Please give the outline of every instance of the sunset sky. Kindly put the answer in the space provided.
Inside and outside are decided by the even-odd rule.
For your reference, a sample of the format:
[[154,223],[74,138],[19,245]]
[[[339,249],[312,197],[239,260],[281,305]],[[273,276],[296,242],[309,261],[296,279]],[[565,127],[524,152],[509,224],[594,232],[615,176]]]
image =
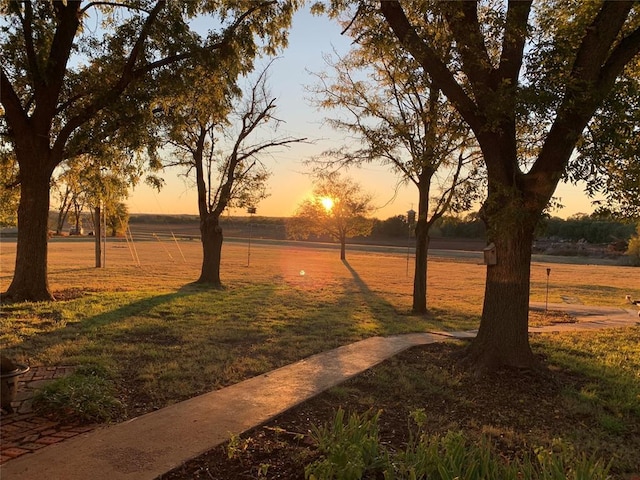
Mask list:
[[[257,214],[263,216],[284,217],[293,215],[299,203],[310,195],[312,184],[304,161],[326,150],[343,144],[342,134],[323,124],[326,113],[310,105],[305,87],[313,85],[314,77],[310,72],[322,72],[326,67],[322,56],[336,51],[342,55],[349,50],[350,38],[340,35],[340,26],[326,18],[313,16],[307,11],[301,11],[296,14],[290,34],[289,46],[270,68],[269,87],[277,102],[277,116],[285,122],[278,130],[278,135],[289,135],[297,137],[306,137],[315,144],[295,144],[288,148],[279,148],[263,159],[272,173],[267,190],[270,196],[257,204]],[[164,173],[165,187],[159,193],[143,185],[136,187],[128,201],[130,213],[180,214],[197,214],[196,187],[179,176],[181,170],[169,170]],[[349,170],[347,174],[358,182],[364,190],[374,196],[374,204],[378,208],[373,216],[382,219],[401,214],[412,208],[416,209],[417,189],[412,185],[402,187],[395,196],[397,178],[387,167],[371,164],[361,168]],[[590,201],[580,188],[560,184],[556,194],[565,208],[552,214],[562,217],[567,217],[576,213],[589,213],[593,210]],[[231,215],[245,215],[245,211],[231,211]]]

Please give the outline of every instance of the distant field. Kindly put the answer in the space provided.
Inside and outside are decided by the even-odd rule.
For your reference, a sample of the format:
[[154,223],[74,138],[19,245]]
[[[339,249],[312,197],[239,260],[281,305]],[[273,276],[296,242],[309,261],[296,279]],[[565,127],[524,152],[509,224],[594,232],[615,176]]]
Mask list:
[[[235,241],[223,244],[222,281],[229,285],[241,285],[255,281],[294,285],[305,290],[332,288],[342,290],[345,284],[354,282],[379,296],[400,311],[409,310],[411,305],[413,259],[405,250],[347,251],[347,265],[340,262],[337,249],[329,248],[313,248],[292,244],[264,244],[252,243],[248,268],[248,243]],[[123,240],[107,240],[105,269],[95,269],[94,244],[87,238],[53,239],[49,245],[49,282],[54,293],[72,289],[111,290],[159,289],[176,290],[197,279],[200,271],[201,245],[198,240],[175,240],[165,235],[129,244]],[[564,297],[572,297],[586,304],[624,305],[624,294],[640,297],[640,270],[629,267],[594,265],[574,265],[554,263],[534,262],[532,266],[531,291],[533,301],[544,301],[546,293],[546,268],[551,268],[549,279],[549,302],[562,302]],[[429,303],[432,308],[447,309],[479,315],[481,311],[485,272],[477,254],[458,255],[440,252],[429,261]],[[15,258],[15,242],[3,241],[0,245],[0,290],[5,291],[11,281]]]
[[[225,238],[244,238],[286,240],[287,236],[283,223],[261,222],[258,217],[255,222],[243,221],[227,221],[223,223],[223,231]],[[200,234],[198,221],[191,222],[143,223],[130,223],[130,229],[134,239],[149,239],[155,235],[162,237],[173,237],[185,239],[198,239]],[[447,249],[471,251],[481,251],[485,244],[484,240],[467,238],[432,238],[430,244],[432,249]],[[369,237],[349,240],[348,244],[356,244],[392,245],[404,248],[414,240],[408,237],[406,238],[393,237],[389,238],[377,237]]]

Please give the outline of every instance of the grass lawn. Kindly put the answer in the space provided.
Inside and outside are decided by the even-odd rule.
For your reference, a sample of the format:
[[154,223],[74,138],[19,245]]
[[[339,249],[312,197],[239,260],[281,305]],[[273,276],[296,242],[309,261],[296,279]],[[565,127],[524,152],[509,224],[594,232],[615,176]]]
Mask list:
[[[271,370],[315,353],[371,336],[428,330],[463,330],[476,328],[481,313],[485,271],[475,259],[437,258],[429,263],[429,316],[410,315],[412,280],[405,254],[347,252],[347,263],[340,262],[338,250],[251,245],[251,266],[247,267],[247,245],[227,243],[223,249],[222,276],[227,288],[219,292],[190,284],[199,276],[201,254],[199,242],[137,242],[134,252],[125,242],[109,242],[105,269],[93,269],[93,243],[68,239],[49,243],[49,282],[59,302],[3,305],[0,320],[0,346],[5,354],[34,365],[79,365],[110,383],[119,406],[103,417],[116,422]],[[620,453],[630,444],[625,435],[638,435],[639,372],[638,330],[596,341],[585,334],[534,338],[535,349],[548,360],[551,371],[562,371],[554,396],[560,416],[570,407],[572,412],[563,438],[590,452],[612,453],[594,446],[619,435]],[[545,301],[547,286],[546,267],[550,267],[549,302],[561,302],[563,297],[573,297],[587,304],[624,306],[624,295],[640,296],[636,270],[626,267],[533,263],[530,293],[533,301]],[[406,355],[387,363],[384,378],[402,380],[412,393],[405,394],[401,387],[385,388],[385,381],[364,387],[371,395],[357,395],[361,407],[384,405],[385,400],[373,395],[393,392],[392,406],[405,426],[409,409],[418,408],[429,394],[421,390],[427,382],[430,358],[427,350],[407,377],[397,374],[408,367]],[[550,445],[554,431],[544,428],[541,437],[530,436],[523,425],[507,418],[494,426],[479,415],[468,436],[488,429],[491,435],[513,437],[513,452],[523,446]],[[455,352],[443,351],[436,355],[445,363],[439,372],[444,405],[456,396],[455,386],[478,385],[450,365]],[[0,245],[0,290],[5,290],[11,279],[16,245],[4,241]],[[464,402],[471,416],[492,407],[482,401],[496,401],[497,395],[477,399],[466,390]],[[637,472],[640,467],[628,458],[615,462],[616,472]],[[330,394],[327,401],[333,408],[341,395],[350,398],[349,384]],[[600,358],[606,352],[624,352],[615,358]],[[442,428],[457,427],[447,423],[447,414],[441,420]],[[520,384],[522,395],[536,388]],[[596,344],[600,346],[596,353],[584,353]],[[427,406],[437,420],[440,410]],[[499,382],[491,385],[499,392],[505,385]]]

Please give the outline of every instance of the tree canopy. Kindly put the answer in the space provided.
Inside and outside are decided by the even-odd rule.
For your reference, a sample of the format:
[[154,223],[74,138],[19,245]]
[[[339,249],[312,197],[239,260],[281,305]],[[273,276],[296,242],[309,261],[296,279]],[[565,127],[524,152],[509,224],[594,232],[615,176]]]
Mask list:
[[[372,162],[388,166],[397,176],[397,183],[412,184],[417,188],[417,211],[413,304],[413,313],[427,313],[427,263],[430,227],[448,211],[468,210],[478,198],[482,183],[478,174],[478,149],[468,127],[442,94],[429,75],[410,55],[398,55],[399,45],[394,37],[379,34],[371,23],[379,23],[376,18],[360,16],[345,28],[357,42],[349,54],[336,60],[327,57],[328,71],[318,74],[318,84],[314,89],[317,104],[334,116],[329,118],[328,124],[358,140],[325,152],[316,162],[328,168]],[[432,26],[432,33],[442,38],[442,50],[450,50],[443,28],[437,24]]]
[[305,239],[312,235],[317,236],[327,235],[332,239],[339,242],[341,246],[341,259],[346,260],[346,239],[358,236],[366,236],[370,234],[373,223],[369,216],[373,209],[371,202],[372,196],[363,192],[361,186],[350,178],[341,176],[339,172],[332,172],[321,176],[316,180],[311,198],[302,202],[294,215],[287,224],[287,233],[290,238],[299,239]]
[[[155,107],[154,99],[176,71],[194,64],[224,72],[223,83],[253,69],[254,58],[262,52],[272,53],[286,44],[287,30],[298,2],[254,1],[248,0],[213,2],[206,1],[174,2],[166,0],[133,0],[124,4],[75,0],[28,1],[2,0],[0,6],[3,16],[0,22],[0,45],[3,51],[1,62],[0,97],[5,113],[0,120],[0,133],[11,142],[20,170],[21,198],[18,210],[19,233],[14,278],[3,298],[15,300],[44,300],[52,298],[47,279],[47,221],[49,206],[49,185],[54,169],[63,162],[82,154],[94,154],[100,160],[99,150],[106,143],[127,151],[145,155],[153,162],[157,162],[152,139],[147,130]],[[193,22],[207,18],[207,33],[194,31]],[[188,89],[189,85],[174,82],[172,89]]]
[[581,180],[586,182],[588,194],[592,196],[598,193],[602,194],[605,200],[598,203],[597,212],[603,213],[607,212],[621,218],[636,220],[640,219],[640,58],[627,65],[613,92],[607,97],[583,133],[582,137],[578,143],[577,154],[570,162],[568,176],[574,182]]
[[[535,229],[560,180],[567,172],[571,157],[586,127],[609,96],[617,91],[625,66],[636,59],[640,50],[640,4],[633,1],[568,2],[559,0],[535,3],[531,1],[470,2],[465,0],[404,2],[389,0],[368,4],[343,0],[330,1],[333,15],[346,13],[353,18],[363,15],[376,16],[389,28],[377,28],[373,34],[391,32],[400,42],[399,54],[410,54],[450,101],[472,130],[481,149],[487,172],[487,194],[480,213],[487,226],[487,237],[497,251],[497,261],[488,266],[482,318],[478,334],[469,350],[468,360],[480,369],[504,366],[531,368],[536,362],[528,343],[528,317],[531,247]],[[444,57],[439,37],[432,35],[429,27],[442,17],[453,39],[453,50]]]
[[263,157],[275,148],[287,146],[306,139],[275,135],[279,122],[276,116],[276,99],[270,96],[267,84],[268,65],[254,80],[250,87],[241,90],[232,82],[198,81],[206,72],[199,68],[185,71],[185,82],[193,86],[190,90],[163,98],[162,112],[159,116],[161,136],[171,149],[172,157],[167,161],[168,165],[181,167],[196,185],[203,256],[202,271],[197,283],[205,283],[221,286],[220,271],[222,232],[219,219],[227,207],[255,207],[266,195],[266,182],[270,174]]

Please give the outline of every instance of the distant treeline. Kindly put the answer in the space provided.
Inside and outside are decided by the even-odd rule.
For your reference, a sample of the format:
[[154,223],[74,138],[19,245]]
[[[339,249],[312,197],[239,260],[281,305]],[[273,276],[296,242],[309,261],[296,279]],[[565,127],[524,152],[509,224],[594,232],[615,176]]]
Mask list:
[[[537,233],[538,238],[572,241],[576,242],[581,240],[594,244],[604,244],[619,241],[627,241],[635,231],[635,224],[583,215],[565,220],[557,217],[543,219]],[[257,236],[261,234],[275,238],[286,238],[286,228],[287,218],[281,217],[246,216],[240,217],[225,216],[221,218],[221,225],[224,230],[242,233],[251,228]],[[475,212],[464,217],[445,216],[435,223],[431,231],[431,238],[456,238],[485,239],[485,226]],[[406,238],[412,233],[404,215],[399,215],[382,220],[375,219],[370,239],[395,239]],[[197,215],[132,214],[129,220],[130,224],[149,224],[162,225],[177,224],[198,226],[199,220]]]
[[183,224],[199,223],[199,219],[198,215],[193,215],[181,214],[177,215],[161,214],[130,214],[129,221],[130,224]]
[[[594,217],[585,215],[565,220],[557,217],[543,219],[538,227],[537,238],[543,238],[576,242],[583,241],[593,244],[604,244],[621,241],[628,241],[634,233],[636,226],[632,223]],[[431,238],[464,238],[481,239],[485,238],[485,226],[475,213],[462,218],[458,217],[444,216],[433,225],[431,232]],[[397,216],[383,221],[375,220],[372,236],[384,237],[408,235],[408,226],[403,216]]]
[[539,237],[555,238],[572,241],[578,241],[583,240],[592,244],[602,244],[620,241],[628,241],[635,231],[635,224],[611,220],[599,219],[588,216],[580,216],[582,217],[564,220],[559,218],[544,219]]

